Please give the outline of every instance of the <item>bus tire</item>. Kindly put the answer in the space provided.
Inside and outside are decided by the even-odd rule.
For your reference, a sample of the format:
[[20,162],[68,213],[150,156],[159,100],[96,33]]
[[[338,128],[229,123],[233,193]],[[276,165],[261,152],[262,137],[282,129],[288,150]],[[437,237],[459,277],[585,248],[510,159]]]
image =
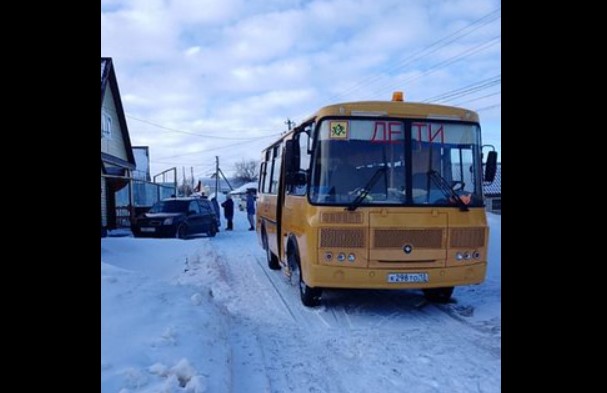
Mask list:
[[447,303],[450,301],[452,294],[454,290],[454,287],[442,287],[440,288],[427,288],[423,289],[424,296],[428,301],[438,303]]
[[279,265],[278,259],[271,251],[268,243],[267,236],[264,231],[263,239],[264,243],[264,247],[266,251],[266,255],[268,266],[271,270],[280,270],[281,268],[280,263]]
[[295,279],[298,284],[300,295],[301,300],[304,305],[308,307],[316,307],[320,305],[321,301],[322,289],[320,288],[314,288],[310,287],[304,282],[303,277],[301,270],[301,266],[299,258],[297,251],[294,251],[289,254],[289,266],[291,267],[292,273],[296,275]]

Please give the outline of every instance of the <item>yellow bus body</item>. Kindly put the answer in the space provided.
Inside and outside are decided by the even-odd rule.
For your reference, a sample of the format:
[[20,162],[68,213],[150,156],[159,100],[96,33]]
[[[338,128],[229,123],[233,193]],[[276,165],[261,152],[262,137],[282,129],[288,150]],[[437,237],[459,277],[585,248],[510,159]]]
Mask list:
[[[403,207],[393,208],[389,207],[367,208],[349,212],[343,209],[309,205],[304,197],[287,197],[283,211],[280,258],[286,274],[290,275],[286,253],[289,239],[296,239],[299,249],[303,279],[311,287],[399,289],[456,286],[480,283],[486,278],[488,230],[484,208],[475,208],[465,212],[450,208],[434,208],[424,209]],[[387,283],[387,273],[411,273],[428,272],[429,283]],[[414,251],[409,255],[404,255],[402,248],[402,238],[415,240]],[[456,252],[479,253],[479,259],[455,260]],[[340,253],[356,255],[355,262],[338,262],[336,256]],[[276,245],[275,225],[267,226],[269,244]],[[259,204],[271,203],[274,198],[260,200]],[[332,253],[333,257],[331,261],[324,259],[327,252]],[[277,247],[271,247],[273,254],[279,255]],[[258,219],[258,227],[262,226],[263,216]]]
[[[305,196],[269,194],[259,191],[257,199],[257,233],[260,244],[276,256],[285,274],[290,277],[292,270],[287,260],[291,248],[296,246],[301,265],[302,280],[310,287],[326,288],[413,289],[451,287],[482,283],[486,275],[489,231],[484,207],[472,207],[466,212],[453,207],[387,206],[363,205],[353,211],[345,210],[343,206],[312,205]],[[337,104],[324,107],[302,124],[318,121],[327,116],[387,116],[391,118],[464,121],[477,124],[479,120],[477,113],[466,109],[430,104],[376,101]],[[388,275],[397,273],[427,273],[428,282],[388,282]],[[280,145],[293,137],[293,131],[281,137]],[[403,246],[408,244],[413,247],[410,253],[403,252]],[[279,189],[283,190],[285,181],[283,172]],[[345,254],[345,260],[338,261],[338,254]],[[349,255],[354,255],[353,261],[349,260]]]

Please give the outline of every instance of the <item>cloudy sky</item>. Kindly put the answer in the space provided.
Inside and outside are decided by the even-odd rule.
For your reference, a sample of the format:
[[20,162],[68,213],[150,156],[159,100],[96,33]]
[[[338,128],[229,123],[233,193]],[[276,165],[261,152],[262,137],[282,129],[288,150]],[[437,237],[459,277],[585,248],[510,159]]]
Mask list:
[[132,144],[136,146],[150,146],[151,175],[172,167],[185,168],[188,177],[192,168],[196,178],[208,176],[214,169],[215,156],[219,156],[221,168],[228,177],[233,173],[235,163],[244,160],[259,160],[260,151],[287,129],[286,119],[299,123],[324,105],[355,100],[389,100],[393,91],[404,90],[406,100],[461,106],[478,111],[484,133],[482,142],[494,145],[501,154],[501,1],[492,0],[101,0],[101,56],[113,58]]

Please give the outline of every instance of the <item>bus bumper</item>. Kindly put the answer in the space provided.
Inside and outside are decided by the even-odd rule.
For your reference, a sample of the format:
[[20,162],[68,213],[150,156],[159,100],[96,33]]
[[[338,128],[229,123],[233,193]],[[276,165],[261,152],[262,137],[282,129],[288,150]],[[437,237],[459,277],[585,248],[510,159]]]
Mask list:
[[[459,286],[464,285],[478,284],[484,281],[486,274],[487,261],[480,261],[479,263],[443,268],[377,269],[370,270],[353,268],[318,265],[310,266],[308,273],[304,272],[304,280],[309,287],[336,288],[379,289],[410,289]],[[388,282],[388,275],[393,273],[428,273],[428,282]]]

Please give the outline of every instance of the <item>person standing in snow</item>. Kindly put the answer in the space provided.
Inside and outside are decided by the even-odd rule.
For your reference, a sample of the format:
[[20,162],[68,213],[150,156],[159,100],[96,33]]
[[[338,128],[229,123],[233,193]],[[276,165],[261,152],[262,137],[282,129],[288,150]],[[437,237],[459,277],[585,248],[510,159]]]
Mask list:
[[221,205],[224,209],[224,215],[227,221],[227,225],[226,230],[229,231],[233,230],[233,224],[234,204],[233,202],[230,194],[227,194],[227,198]]
[[253,191],[251,190],[247,190],[246,196],[246,200],[247,216],[250,226],[249,231],[255,230],[255,198],[253,195]]

